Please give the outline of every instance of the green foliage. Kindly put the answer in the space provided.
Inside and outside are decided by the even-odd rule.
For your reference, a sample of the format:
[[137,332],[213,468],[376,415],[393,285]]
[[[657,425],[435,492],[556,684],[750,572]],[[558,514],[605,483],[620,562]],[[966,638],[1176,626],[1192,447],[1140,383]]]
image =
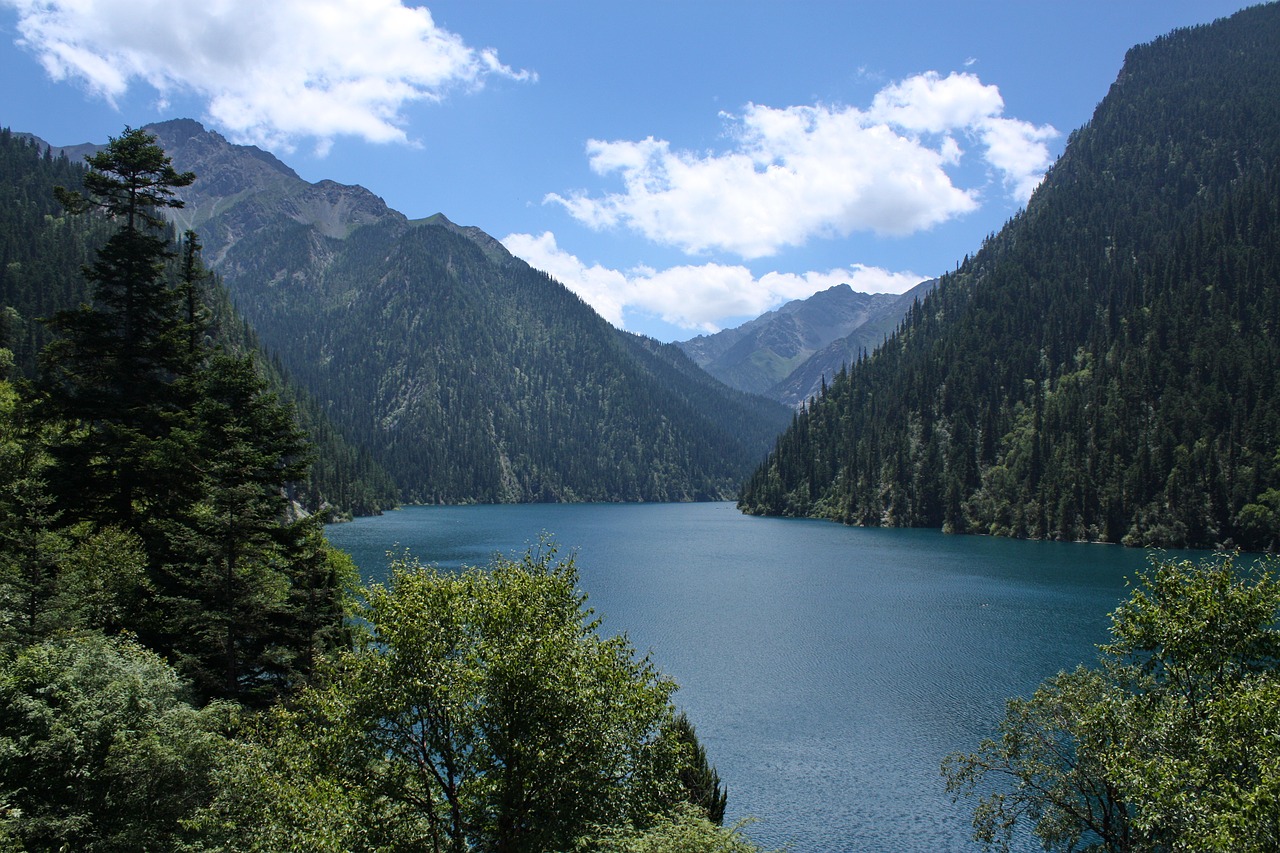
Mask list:
[[607,833],[602,837],[591,841],[585,848],[598,853],[766,853],[762,849],[744,837],[740,831],[745,825],[743,822],[727,829],[708,819],[702,811],[693,806],[681,805],[670,815],[663,815],[651,826],[642,831],[623,830]]
[[835,379],[825,395],[802,412],[740,494],[740,507],[749,512],[823,517],[860,525],[941,527],[950,531],[1138,545],[1267,547],[1275,542],[1274,490],[1280,489],[1280,468],[1274,462],[1280,430],[1280,290],[1280,116],[1273,107],[1280,80],[1280,7],[1270,3],[1207,26],[1183,30],[1131,51],[1119,79],[1022,212],[911,310],[894,338]]
[[723,824],[725,810],[727,803],[727,791],[723,786],[716,770],[709,763],[705,749],[696,736],[696,730],[685,713],[681,712],[675,717],[671,727],[677,742],[688,751],[680,776],[688,801],[699,809],[705,817],[718,826]]
[[140,624],[144,619],[143,609],[153,588],[147,573],[147,555],[141,542],[135,534],[112,527],[93,530],[83,528],[63,534],[67,547],[57,565],[57,594],[47,605],[49,620],[56,619],[60,628],[100,631],[109,635],[118,633],[127,626]]
[[38,355],[52,337],[36,318],[52,316],[56,311],[74,307],[88,297],[88,286],[81,271],[108,236],[112,227],[104,217],[68,217],[54,197],[54,187],[60,185],[74,191],[81,186],[85,169],[64,159],[49,156],[35,145],[5,129],[0,129],[0,346],[13,350],[18,376],[34,377]]
[[0,380],[0,647],[43,635],[50,628],[43,603],[53,595],[56,582],[56,565],[66,543],[49,529],[53,512],[43,476],[48,463],[46,455],[35,444],[24,439],[19,397],[8,381]]
[[982,792],[974,815],[975,837],[994,849],[1009,850],[1017,828],[1026,823],[1048,850],[1151,851],[1273,851],[1280,827],[1280,744],[1273,735],[1280,721],[1280,584],[1268,563],[1243,571],[1230,556],[1221,556],[1201,563],[1158,561],[1112,618],[1112,642],[1102,648],[1101,667],[1058,674],[1029,698],[1010,701],[997,739],[984,741],[976,754],[950,756],[943,765],[949,789],[958,796]]
[[131,641],[92,634],[60,638],[24,648],[14,659],[0,666],[0,802],[5,810],[5,829],[24,850],[140,851],[175,848],[183,835],[179,822],[210,797],[209,775],[220,748],[230,709],[216,705],[198,711],[187,703],[180,679],[160,658]]
[[680,775],[690,754],[672,733],[671,682],[661,676],[621,637],[604,637],[576,585],[576,569],[546,547],[517,561],[498,558],[487,568],[448,573],[405,559],[396,561],[389,584],[371,586],[361,615],[369,633],[353,652],[338,659],[330,683],[305,691],[292,711],[275,711],[259,734],[260,747],[247,746],[226,776],[233,782],[206,816],[230,849],[329,849],[567,851],[602,827],[643,827],[684,800]]
[[213,853],[347,853],[422,849],[394,842],[397,829],[414,818],[405,809],[386,803],[377,796],[376,779],[367,779],[367,790],[333,772],[331,762],[316,750],[316,741],[324,736],[317,728],[320,718],[307,711],[297,713],[276,705],[248,725],[221,755],[212,777],[217,795],[185,824],[201,841],[196,849]]

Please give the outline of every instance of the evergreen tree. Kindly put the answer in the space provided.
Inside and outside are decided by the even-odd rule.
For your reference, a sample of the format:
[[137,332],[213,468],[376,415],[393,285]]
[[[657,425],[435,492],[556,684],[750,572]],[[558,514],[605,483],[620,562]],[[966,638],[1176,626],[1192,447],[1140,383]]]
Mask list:
[[247,700],[268,698],[294,680],[295,657],[309,658],[310,638],[293,638],[301,647],[296,655],[280,634],[289,609],[292,562],[305,557],[298,545],[315,520],[294,518],[285,486],[304,477],[309,459],[308,449],[289,409],[270,392],[250,359],[216,353],[195,373],[189,395],[195,401],[189,415],[165,444],[170,450],[187,454],[191,463],[186,480],[195,498],[178,504],[156,522],[162,566],[157,576],[163,606],[152,632],[179,655],[179,667],[194,681],[198,694]]
[[727,793],[714,767],[708,761],[705,748],[697,738],[695,727],[683,711],[674,718],[672,729],[676,739],[689,753],[680,772],[680,778],[689,802],[700,809],[711,822],[718,826],[722,825],[727,802]]
[[[308,675],[320,651],[342,635],[344,575],[319,533],[319,520],[297,514],[288,496],[289,485],[305,478],[311,454],[292,412],[268,387],[251,358],[229,355],[208,342],[199,239],[187,232],[180,259],[165,236],[160,209],[182,206],[172,192],[194,180],[190,173],[177,174],[151,135],[129,129],[90,160],[84,182],[89,198],[62,190],[57,194],[70,212],[98,209],[119,225],[86,271],[94,303],[56,314],[51,324],[60,336],[47,350],[40,413],[49,437],[49,476],[61,525],[75,525],[73,540],[87,542],[113,531],[140,544],[146,572],[136,585],[150,603],[116,602],[110,626],[132,629],[147,645],[167,656],[192,682],[198,698],[224,697],[257,704],[295,687]],[[120,588],[90,572],[71,586]]]
[[165,264],[171,255],[158,208],[182,206],[172,191],[194,181],[193,173],[177,173],[151,137],[141,130],[128,130],[88,160],[92,170],[83,178],[88,197],[64,190],[57,195],[70,213],[100,210],[120,225],[85,272],[93,291],[93,304],[57,313],[50,324],[61,337],[45,350],[46,418],[62,423],[62,435],[52,443],[60,501],[75,518],[129,525],[152,510],[151,500],[175,475],[152,455],[155,442],[166,436],[179,407],[176,380],[194,369],[190,351],[182,345],[186,332],[177,295],[165,276]]

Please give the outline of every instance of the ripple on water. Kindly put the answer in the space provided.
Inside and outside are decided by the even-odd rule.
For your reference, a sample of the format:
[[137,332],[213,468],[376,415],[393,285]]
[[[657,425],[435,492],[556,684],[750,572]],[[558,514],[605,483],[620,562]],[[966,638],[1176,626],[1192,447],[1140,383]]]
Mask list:
[[1119,548],[946,536],[934,531],[864,530],[820,522],[743,517],[729,504],[491,506],[414,508],[328,528],[333,543],[351,552],[367,578],[382,577],[387,549],[406,546],[426,562],[483,564],[493,552],[519,553],[548,530],[566,552],[577,548],[581,582],[607,631],[622,633],[682,685],[675,699],[687,710],[730,792],[729,819],[756,816],[747,834],[767,847],[789,846],[793,853],[856,851],[904,853],[973,853],[968,811],[947,797],[938,768],[946,753],[971,749],[992,732],[1008,696],[1027,693],[1046,676],[1091,660],[1106,635],[1107,615],[1125,595],[1124,579],[1146,565],[1145,554]]

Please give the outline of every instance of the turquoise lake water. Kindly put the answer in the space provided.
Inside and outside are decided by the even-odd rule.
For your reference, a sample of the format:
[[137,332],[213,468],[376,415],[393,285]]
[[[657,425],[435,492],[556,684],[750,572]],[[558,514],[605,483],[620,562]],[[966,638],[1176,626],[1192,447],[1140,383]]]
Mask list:
[[575,553],[582,586],[608,633],[623,633],[681,685],[675,701],[687,711],[729,791],[728,822],[751,815],[750,837],[768,847],[786,846],[794,853],[837,851],[972,851],[968,805],[951,803],[938,769],[946,753],[972,749],[995,729],[1007,697],[1027,694],[1044,678],[1096,658],[1096,645],[1107,640],[1108,615],[1127,594],[1126,581],[1147,566],[1147,553],[1113,546],[1013,541],[921,531],[850,528],[825,522],[747,517],[729,503],[415,507],[327,528],[331,542],[353,555],[366,579],[382,579],[389,551],[409,550],[422,561],[446,567],[486,564],[493,554],[520,555],[544,533],[551,534],[563,553]]

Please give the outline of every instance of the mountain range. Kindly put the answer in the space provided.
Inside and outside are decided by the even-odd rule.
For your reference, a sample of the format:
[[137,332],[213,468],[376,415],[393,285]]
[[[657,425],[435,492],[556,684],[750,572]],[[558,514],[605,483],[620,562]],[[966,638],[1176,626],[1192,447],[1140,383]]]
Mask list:
[[277,158],[252,146],[234,145],[190,119],[148,125],[178,170],[196,172],[197,180],[179,193],[186,205],[174,213],[174,227],[199,232],[207,263],[219,274],[241,315],[285,369],[320,405],[348,442],[367,450],[396,480],[402,500],[413,502],[608,500],[692,500],[730,497],[791,416],[784,406],[728,388],[704,373],[676,347],[617,331],[557,281],[525,264],[478,228],[455,225],[442,214],[412,222],[363,187],[304,180]]

